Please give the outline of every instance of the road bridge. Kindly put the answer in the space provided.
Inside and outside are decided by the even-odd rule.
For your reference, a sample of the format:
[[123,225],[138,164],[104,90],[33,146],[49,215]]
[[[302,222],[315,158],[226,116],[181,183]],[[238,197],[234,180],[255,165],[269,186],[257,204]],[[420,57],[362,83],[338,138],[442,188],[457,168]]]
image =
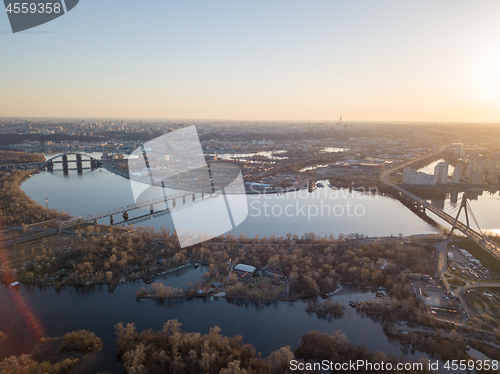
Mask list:
[[458,220],[458,216],[455,218],[440,209],[433,206],[430,203],[414,194],[399,186],[394,184],[389,177],[390,173],[407,164],[405,164],[385,171],[381,174],[381,179],[385,184],[390,186],[397,190],[402,201],[406,200],[412,202],[414,208],[418,211],[424,213],[426,209],[430,211],[443,220],[452,226],[451,233],[455,229],[459,230],[469,238],[473,240],[484,248],[488,252],[498,259],[500,260],[500,246],[499,246],[483,236],[482,234],[470,228],[467,218],[467,225]]

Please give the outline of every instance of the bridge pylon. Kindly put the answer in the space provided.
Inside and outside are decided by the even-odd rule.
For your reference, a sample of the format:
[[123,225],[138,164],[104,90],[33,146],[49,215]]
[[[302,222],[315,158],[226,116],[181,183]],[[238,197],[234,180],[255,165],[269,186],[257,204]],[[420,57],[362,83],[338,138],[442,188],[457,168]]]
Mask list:
[[455,219],[451,230],[448,237],[449,239],[452,235],[454,230],[455,230],[458,219],[463,208],[466,218],[466,224],[468,229],[470,229],[469,216],[468,212],[470,208],[470,207],[467,202],[467,194],[464,192],[459,210]]

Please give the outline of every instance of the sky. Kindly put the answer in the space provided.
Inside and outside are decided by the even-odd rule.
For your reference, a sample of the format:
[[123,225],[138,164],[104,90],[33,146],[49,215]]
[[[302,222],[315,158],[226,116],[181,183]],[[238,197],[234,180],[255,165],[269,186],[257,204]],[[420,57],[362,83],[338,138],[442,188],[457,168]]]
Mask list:
[[188,0],[82,0],[71,12],[51,22],[23,32],[12,34],[6,12],[0,12],[0,117],[57,117],[156,118],[337,121],[341,112],[343,120],[471,122],[500,122],[500,3],[496,0],[424,0],[412,1],[390,0]]

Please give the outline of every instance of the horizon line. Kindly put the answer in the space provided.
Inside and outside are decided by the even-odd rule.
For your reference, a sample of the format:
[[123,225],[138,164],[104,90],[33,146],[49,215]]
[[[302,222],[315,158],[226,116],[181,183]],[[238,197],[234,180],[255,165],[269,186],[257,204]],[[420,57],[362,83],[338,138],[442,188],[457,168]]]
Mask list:
[[321,120],[295,119],[243,119],[221,118],[182,118],[148,117],[104,117],[82,116],[0,116],[0,120],[7,119],[47,119],[70,120],[136,120],[140,121],[144,120],[149,121],[213,121],[244,122],[273,122],[306,123],[341,123],[345,124],[354,123],[381,123],[394,124],[398,123],[407,124],[413,123],[414,124],[473,124],[496,125],[500,125],[500,122],[482,121],[453,121],[431,120],[374,120],[360,119],[346,120],[343,117],[342,121],[338,120],[331,120],[325,119]]

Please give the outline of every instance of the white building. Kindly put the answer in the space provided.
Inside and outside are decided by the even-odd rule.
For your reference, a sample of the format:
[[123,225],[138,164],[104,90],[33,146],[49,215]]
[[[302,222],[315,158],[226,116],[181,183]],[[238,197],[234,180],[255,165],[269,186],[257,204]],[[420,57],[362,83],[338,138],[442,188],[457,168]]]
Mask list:
[[465,157],[465,146],[464,148],[463,144],[460,144],[455,148],[454,155],[457,158],[461,158]]
[[421,172],[419,172],[411,168],[405,167],[403,174],[403,184],[414,185],[434,185],[435,183],[433,175],[428,174]]
[[244,273],[249,273],[253,274],[256,270],[256,268],[252,266],[243,264],[237,264],[233,269],[234,271],[238,271]]
[[441,162],[439,162],[435,167],[434,172],[435,184],[445,184],[447,183],[449,164],[449,162],[445,161]]
[[460,184],[461,178],[461,176],[462,166],[459,164],[454,167],[453,178],[453,183],[456,184]]

